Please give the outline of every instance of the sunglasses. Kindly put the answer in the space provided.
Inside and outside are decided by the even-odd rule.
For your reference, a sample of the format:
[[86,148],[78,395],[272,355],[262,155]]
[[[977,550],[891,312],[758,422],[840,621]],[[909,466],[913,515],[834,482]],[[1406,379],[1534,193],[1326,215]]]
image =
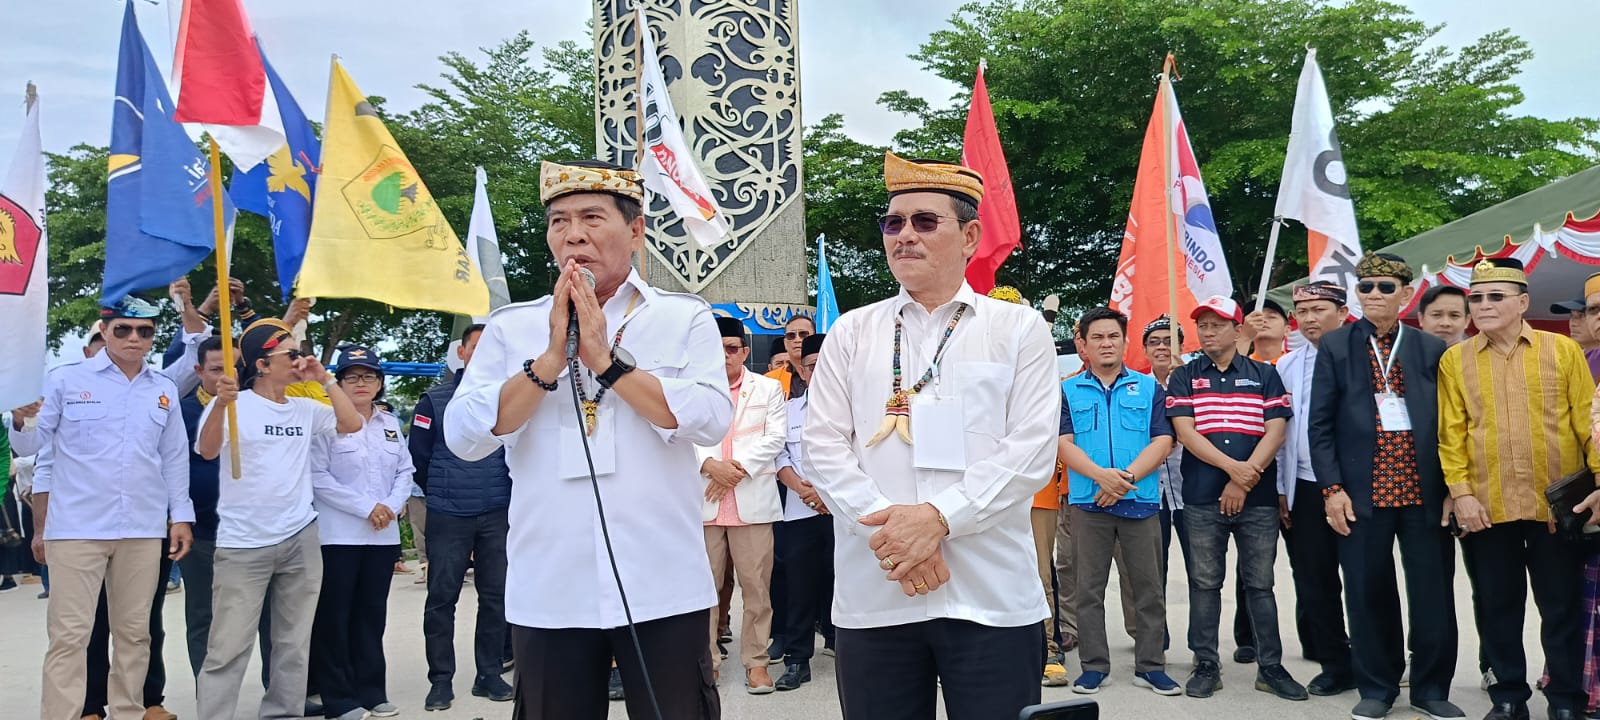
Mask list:
[[785,339],[790,340],[803,339],[812,335],[813,331],[789,331],[784,333]]
[[139,338],[145,340],[152,339],[155,333],[155,326],[147,325],[136,326],[123,324],[114,326],[111,330],[112,335],[118,339],[126,339],[136,332]]
[[744,350],[746,346],[742,345],[723,345],[723,348],[726,355],[731,356],[735,355]]
[[1504,292],[1494,291],[1496,292],[1469,293],[1466,297],[1469,304],[1481,304],[1486,301],[1492,304],[1498,304],[1505,301],[1509,297],[1515,296]]
[[309,356],[309,354],[297,349],[291,349],[281,352],[270,353],[265,357],[269,358],[279,356],[288,356],[291,361],[300,359],[300,358]]
[[1362,294],[1371,294],[1375,289],[1380,293],[1386,295],[1394,294],[1399,288],[1399,284],[1393,281],[1360,281],[1357,285],[1358,292]]
[[884,235],[893,236],[900,234],[905,228],[908,218],[913,229],[919,233],[929,233],[934,232],[943,220],[958,220],[958,218],[938,214],[933,212],[925,211],[912,213],[909,217],[897,214],[886,214],[877,219],[881,231]]

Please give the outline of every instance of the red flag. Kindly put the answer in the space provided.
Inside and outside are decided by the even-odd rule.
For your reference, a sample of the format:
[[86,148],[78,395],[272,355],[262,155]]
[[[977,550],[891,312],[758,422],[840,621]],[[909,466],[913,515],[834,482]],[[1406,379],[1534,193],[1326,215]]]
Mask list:
[[1019,219],[1010,176],[1004,156],[984,79],[983,68],[980,64],[964,133],[963,164],[981,173],[984,183],[984,197],[978,209],[982,232],[978,249],[967,265],[966,280],[977,293],[986,293],[995,286],[995,273],[1013,250],[1020,248],[1020,232]]
[[249,170],[285,145],[281,117],[268,84],[261,54],[255,42],[241,0],[185,0],[176,42],[173,76],[176,87],[174,118],[178,122],[203,124],[240,169]]

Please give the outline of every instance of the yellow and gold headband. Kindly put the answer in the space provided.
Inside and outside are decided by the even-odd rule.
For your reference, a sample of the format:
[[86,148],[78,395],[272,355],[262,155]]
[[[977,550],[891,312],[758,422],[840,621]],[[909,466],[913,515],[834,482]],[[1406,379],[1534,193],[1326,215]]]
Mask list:
[[885,185],[891,197],[904,192],[939,192],[968,199],[976,205],[981,202],[984,192],[982,176],[975,170],[956,164],[927,161],[917,162],[901,158],[890,152],[886,152],[884,170]]
[[1475,265],[1471,274],[1470,284],[1474,285],[1483,283],[1504,282],[1517,284],[1526,287],[1528,284],[1525,270],[1521,262],[1512,258],[1494,259],[1486,258]]
[[631,170],[587,167],[560,164],[544,160],[541,165],[540,184],[540,203],[547,205],[555,199],[566,195],[578,193],[608,193],[643,202],[642,180],[639,174]]
[[1594,273],[1587,278],[1584,287],[1584,296],[1587,298],[1600,292],[1600,273]]

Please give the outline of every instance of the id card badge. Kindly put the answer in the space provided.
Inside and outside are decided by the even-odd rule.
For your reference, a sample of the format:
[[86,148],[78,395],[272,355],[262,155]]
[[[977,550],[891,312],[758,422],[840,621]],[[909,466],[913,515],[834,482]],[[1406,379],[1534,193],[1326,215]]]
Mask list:
[[[583,424],[575,414],[569,415],[562,413],[559,431],[559,474],[562,479],[589,479],[589,467],[584,452]],[[587,438],[596,478],[616,473],[615,436],[615,408],[603,408],[596,415],[597,422],[595,432]]]
[[966,471],[964,416],[964,407],[960,397],[941,397],[930,393],[913,395],[910,405],[910,423],[914,466],[920,469]]
[[1412,431],[1412,426],[1404,399],[1391,393],[1377,393],[1375,397],[1379,414],[1380,430],[1388,432]]

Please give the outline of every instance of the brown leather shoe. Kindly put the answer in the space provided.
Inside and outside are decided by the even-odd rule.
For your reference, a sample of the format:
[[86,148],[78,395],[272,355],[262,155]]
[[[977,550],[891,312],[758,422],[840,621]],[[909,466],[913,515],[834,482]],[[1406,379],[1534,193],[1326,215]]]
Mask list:
[[147,708],[143,716],[143,720],[178,720],[178,716],[159,705]]
[[746,670],[746,686],[748,694],[757,695],[769,694],[775,692],[775,684],[765,666]]

